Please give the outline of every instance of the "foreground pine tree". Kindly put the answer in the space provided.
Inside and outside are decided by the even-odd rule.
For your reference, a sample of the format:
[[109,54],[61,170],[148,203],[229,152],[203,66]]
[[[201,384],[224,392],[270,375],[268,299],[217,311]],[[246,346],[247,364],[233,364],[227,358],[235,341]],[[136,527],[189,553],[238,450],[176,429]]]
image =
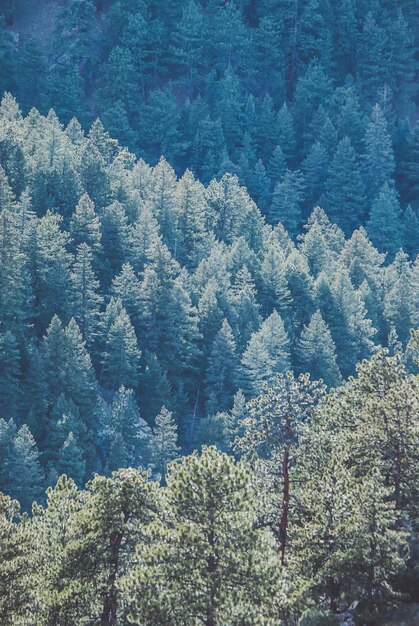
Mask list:
[[204,448],[201,456],[192,455],[171,466],[168,473],[165,500],[167,504],[167,516],[152,530],[155,543],[146,542],[138,546],[135,567],[124,583],[126,599],[133,598],[129,620],[149,625],[157,623],[207,624],[213,626],[220,624],[235,624],[239,622],[269,624],[271,619],[280,619],[282,593],[279,578],[278,559],[273,542],[264,531],[255,529],[255,495],[248,471],[242,463],[235,464],[232,459],[213,448]]

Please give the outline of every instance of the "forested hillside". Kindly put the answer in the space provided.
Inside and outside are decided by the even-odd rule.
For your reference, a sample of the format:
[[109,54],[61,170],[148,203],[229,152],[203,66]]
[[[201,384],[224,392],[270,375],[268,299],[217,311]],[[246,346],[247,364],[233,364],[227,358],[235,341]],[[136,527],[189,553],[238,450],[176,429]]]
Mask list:
[[[386,260],[360,227],[348,239],[320,208],[314,209],[299,239],[292,240],[282,225],[269,226],[235,176],[227,174],[205,186],[188,170],[179,180],[164,158],[153,168],[118,146],[97,121],[86,136],[75,118],[64,130],[54,112],[43,118],[34,108],[24,119],[12,97],[6,94],[0,106],[2,165],[0,172],[1,227],[0,232],[1,402],[3,452],[1,487],[29,506],[38,489],[64,471],[80,484],[95,471],[113,470],[125,465],[153,465],[160,473],[164,458],[207,442],[227,446],[225,426],[232,414],[240,413],[244,400],[252,398],[279,373],[291,368],[335,387],[354,371],[357,362],[372,355],[379,345],[387,345],[392,353],[403,352],[410,330],[417,322],[418,266],[401,250]],[[15,466],[22,467],[22,456],[31,458],[34,475],[25,493]],[[168,435],[174,446],[163,451]]]
[[384,626],[390,611],[403,605],[414,626],[419,604],[419,122],[419,5],[413,0],[38,0],[0,0],[0,626]]
[[231,0],[164,0],[104,0],[38,0],[4,0],[0,7],[4,15],[0,33],[0,90],[13,92],[26,114],[33,106],[46,115],[51,107],[65,125],[75,115],[86,131],[98,115],[112,137],[154,166],[163,154],[180,176],[188,168],[205,184],[227,172],[237,175],[270,223],[282,222],[291,234],[298,233],[317,203],[348,237],[354,229],[366,224],[374,244],[380,251],[396,252],[402,244],[409,254],[418,252],[419,222],[419,131],[417,126],[419,9],[415,0]]
[[[18,503],[0,493],[0,617],[2,625],[49,626],[125,625],[138,626],[295,626],[383,625],[387,608],[418,597],[417,555],[413,539],[419,504],[418,491],[419,478],[418,377],[407,373],[398,356],[390,358],[382,351],[359,367],[357,377],[326,397],[322,385],[303,376],[279,375],[273,386],[244,408],[233,451],[243,456],[240,462],[213,447],[205,447],[200,455],[194,454],[169,465],[164,486],[152,481],[140,469],[120,469],[107,477],[96,475],[82,491],[65,475],[48,489],[46,506],[35,505],[32,518],[20,517]],[[410,343],[418,358],[418,334]]]

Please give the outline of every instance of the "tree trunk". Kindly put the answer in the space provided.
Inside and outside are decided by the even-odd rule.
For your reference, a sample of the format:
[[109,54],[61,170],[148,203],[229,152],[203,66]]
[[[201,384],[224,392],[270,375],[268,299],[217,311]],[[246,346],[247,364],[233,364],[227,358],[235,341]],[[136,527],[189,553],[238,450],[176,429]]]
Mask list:
[[281,564],[284,565],[285,561],[285,557],[287,537],[289,502],[289,446],[287,445],[284,450],[283,463],[283,494],[282,509],[279,534],[280,546]]
[[109,570],[108,582],[107,587],[107,591],[105,596],[103,610],[101,618],[101,626],[117,626],[117,600],[116,579],[118,571],[119,561],[119,552],[123,536],[123,532],[113,532],[110,537],[110,547]]

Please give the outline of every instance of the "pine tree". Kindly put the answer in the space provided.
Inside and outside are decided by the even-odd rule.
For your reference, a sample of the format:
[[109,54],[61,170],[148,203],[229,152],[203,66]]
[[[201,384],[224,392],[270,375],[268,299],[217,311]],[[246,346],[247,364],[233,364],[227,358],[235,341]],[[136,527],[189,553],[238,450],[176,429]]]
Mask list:
[[155,419],[155,424],[153,430],[152,457],[156,473],[161,476],[163,480],[166,474],[168,463],[179,456],[180,450],[178,443],[177,426],[173,418],[172,412],[168,410],[163,406],[160,412]]
[[117,390],[122,385],[135,388],[138,382],[138,367],[140,355],[138,348],[136,334],[129,317],[123,308],[111,325],[107,334],[105,350],[103,354],[102,368],[102,380],[109,388]]
[[384,310],[387,321],[395,327],[398,336],[404,344],[410,336],[410,329],[415,325],[417,318],[415,315],[415,299],[414,295],[416,288],[414,281],[414,276],[407,256],[402,250],[398,251],[392,264],[387,268],[387,279],[390,283],[384,299]]
[[236,345],[230,325],[225,318],[222,324],[221,328],[215,337],[209,358],[205,382],[205,388],[208,406],[208,412],[224,410],[230,408],[234,394],[237,390],[237,384],[240,373],[238,359],[236,352]]
[[[233,460],[213,447],[204,448],[201,456],[194,454],[171,466],[167,476],[168,520],[166,525],[162,520],[156,528],[158,541],[154,546],[144,543],[139,547],[136,566],[126,581],[125,598],[137,597],[133,604],[133,615],[136,622],[163,623],[173,618],[183,624],[203,623],[228,625],[245,620],[267,618],[280,609],[279,594],[270,594],[271,602],[265,595],[268,589],[282,589],[275,570],[278,566],[272,539],[262,531],[255,529],[255,499],[249,472],[242,463],[235,464]],[[255,606],[255,598],[266,598],[262,605]],[[168,584],[169,571],[173,574],[173,584]],[[230,593],[231,585],[235,590],[234,596]]]
[[63,362],[58,366],[65,369],[65,382],[64,391],[68,399],[72,400],[80,412],[80,417],[87,428],[94,428],[94,411],[97,399],[97,385],[94,371],[91,359],[81,332],[75,320],[71,319],[65,331],[65,356]]
[[31,532],[30,525],[22,520],[19,503],[0,492],[0,549],[2,556],[0,567],[0,620],[6,626],[11,626],[16,619],[25,620],[30,612],[31,599],[30,578],[31,560],[33,545],[33,536]]
[[296,154],[296,138],[292,115],[289,110],[285,101],[283,105],[279,110],[277,117],[277,132],[278,142],[286,159],[288,167],[293,164]]
[[57,470],[59,474],[64,474],[75,481],[76,485],[82,485],[86,467],[83,453],[73,433],[70,431],[67,437],[58,453]]
[[110,445],[107,462],[107,471],[112,472],[122,468],[128,467],[128,456],[125,445],[123,436],[121,432],[115,433]]
[[61,229],[62,218],[58,215],[48,212],[38,221],[36,231],[36,244],[34,258],[35,270],[37,278],[35,289],[35,299],[38,315],[37,324],[41,331],[45,330],[53,315],[57,315],[66,322],[69,315],[69,298],[70,268],[72,256],[67,250],[69,238],[68,233]]
[[128,223],[126,214],[123,206],[118,202],[115,202],[105,207],[102,212],[101,217],[103,255],[110,270],[111,276],[107,276],[108,282],[111,277],[119,271],[125,259],[126,243],[128,239]]
[[311,376],[315,379],[322,379],[329,386],[336,386],[342,381],[336,359],[336,348],[329,329],[318,310],[313,315],[308,326],[304,327],[298,343],[298,354],[301,370],[310,372]]
[[189,0],[183,8],[181,20],[176,23],[176,27],[172,34],[172,50],[176,64],[185,71],[185,76],[182,82],[185,83],[189,97],[193,96],[196,88],[200,82],[200,70],[202,70],[202,54],[204,43],[204,39],[205,29],[203,17],[200,7],[194,0]]
[[280,145],[275,147],[275,148],[269,160],[267,168],[267,172],[271,181],[271,188],[273,188],[277,182],[282,179],[285,173],[286,169],[286,163],[284,154]]
[[401,248],[403,240],[403,232],[402,227],[401,212],[396,189],[387,183],[385,183],[373,203],[371,209],[367,225],[367,231],[372,243],[376,246],[379,251],[387,252],[390,258],[394,257],[397,251]]
[[176,175],[174,171],[163,156],[152,170],[151,177],[153,182],[151,196],[153,214],[158,221],[163,239],[171,252],[174,253],[174,249],[176,234],[176,212],[175,205]]
[[74,248],[76,248],[81,244],[87,244],[96,255],[100,249],[101,243],[100,218],[95,212],[95,208],[94,204],[86,192],[80,199],[70,220],[69,231],[71,235]]
[[325,184],[329,163],[329,157],[326,148],[317,140],[311,147],[302,164],[302,168],[304,176],[306,191],[306,195],[305,200],[310,210],[318,202],[325,190]]
[[256,290],[250,272],[244,264],[237,272],[235,281],[232,287],[229,302],[231,309],[231,316],[232,322],[236,330],[237,344],[238,349],[242,351],[250,338],[251,334],[259,328],[260,322],[259,306],[256,300]]
[[402,215],[402,222],[404,239],[403,240],[404,244],[403,247],[413,258],[419,248],[419,214],[418,210],[414,210],[409,204]]
[[[126,454],[126,458],[130,466],[147,466],[149,460],[151,441],[151,430],[147,423],[141,418],[133,390],[121,387],[115,396],[112,404],[111,415],[111,429],[110,438],[117,434],[121,434]],[[110,469],[118,469],[115,467],[110,467]]]
[[11,475],[10,495],[18,500],[24,510],[29,511],[34,501],[41,497],[43,489],[44,475],[41,467],[39,451],[33,438],[27,426],[23,425],[18,431],[13,442],[13,449],[11,460],[10,477]]
[[371,120],[366,129],[365,138],[365,170],[368,194],[370,198],[374,199],[379,193],[385,183],[391,184],[391,179],[394,173],[395,166],[393,149],[391,138],[389,134],[385,117],[379,105],[375,105],[372,112]]
[[248,412],[242,423],[243,434],[236,442],[236,450],[250,456],[257,453],[264,461],[257,465],[258,486],[267,496],[265,506],[262,507],[265,523],[270,525],[278,541],[281,563],[285,564],[285,558],[288,548],[288,530],[291,501],[289,472],[295,459],[294,451],[302,422],[312,414],[315,403],[323,393],[323,387],[317,382],[311,382],[308,374],[300,375],[297,379],[290,371],[286,374],[278,374],[273,384],[264,388],[261,395],[250,402],[248,406]]
[[315,310],[314,291],[314,285],[307,262],[304,258],[297,250],[289,255],[286,261],[286,277],[291,298],[292,310],[289,317],[290,325],[289,332],[291,337],[301,331],[302,327],[307,324]]
[[18,417],[19,403],[22,391],[20,383],[21,373],[21,357],[19,347],[15,337],[9,330],[4,333],[0,333],[0,386],[1,390],[0,403],[0,414],[8,419]]
[[320,204],[326,211],[331,220],[336,223],[348,234],[358,225],[364,216],[365,208],[365,191],[359,163],[359,159],[348,137],[344,137],[339,143],[329,169],[329,173],[325,183],[325,192],[320,200]]
[[262,298],[262,311],[270,314],[276,308],[285,319],[287,316],[291,298],[285,273],[285,256],[281,247],[275,238],[271,237],[265,244],[263,254],[263,258],[260,270],[260,281],[261,279],[260,291]]
[[291,235],[295,234],[298,230],[301,222],[301,206],[303,201],[304,187],[304,178],[302,174],[299,170],[293,171],[287,170],[284,175],[281,181],[276,184],[272,196],[272,201],[267,214],[269,221],[274,224],[280,221]]
[[99,284],[92,267],[92,251],[88,244],[84,243],[78,245],[76,259],[71,273],[72,293],[72,303],[74,316],[85,338],[88,345],[92,346],[98,333],[98,329],[100,312],[99,308],[102,302],[103,298],[98,294]]
[[0,216],[0,316],[5,329],[21,333],[23,324],[29,313],[28,306],[30,302],[30,291],[28,294],[26,259],[22,249],[18,226],[13,214],[7,210],[2,210]]
[[371,103],[375,102],[378,89],[384,84],[386,68],[388,61],[385,51],[386,36],[385,31],[377,22],[372,12],[368,12],[363,21],[362,30],[359,36],[357,65],[360,87],[365,98]]
[[129,263],[124,263],[119,274],[113,279],[111,287],[111,292],[114,298],[119,300],[129,315],[134,324],[136,323],[136,317],[138,314],[140,295],[140,282],[135,273],[132,267]]
[[[120,583],[125,569],[122,565],[133,559],[135,547],[141,537],[140,530],[154,519],[156,506],[156,486],[137,470],[124,468],[112,473],[110,477],[96,475],[87,485],[81,499],[72,483],[67,487],[67,479],[62,476],[54,491],[50,491],[48,507],[40,516],[40,529],[50,541],[64,527],[65,533],[61,534],[61,548],[58,554],[53,552],[46,567],[46,586],[50,600],[47,607],[60,623],[75,624],[81,620],[87,609],[95,621],[108,625],[117,622],[122,613]],[[64,598],[62,576],[66,577],[65,594]]]
[[243,355],[242,362],[244,372],[247,379],[251,396],[261,392],[264,384],[273,382],[277,373],[281,373],[289,369],[290,364],[289,341],[283,322],[275,309],[270,316],[263,322],[259,330],[252,335]]

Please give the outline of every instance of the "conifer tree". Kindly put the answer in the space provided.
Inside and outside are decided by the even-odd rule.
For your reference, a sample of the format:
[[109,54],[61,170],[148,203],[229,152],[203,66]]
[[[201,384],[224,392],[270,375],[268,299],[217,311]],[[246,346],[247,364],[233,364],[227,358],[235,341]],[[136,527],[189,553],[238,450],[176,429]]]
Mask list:
[[0,214],[0,316],[4,327],[1,331],[8,330],[22,332],[22,324],[28,316],[28,299],[30,303],[30,293],[27,286],[26,260],[22,248],[17,224],[12,213],[4,209]]
[[34,259],[37,281],[35,287],[35,299],[38,315],[37,323],[41,331],[45,330],[53,315],[57,315],[67,323],[69,312],[69,297],[70,267],[72,260],[72,256],[67,250],[69,234],[61,229],[62,218],[58,215],[48,211],[45,216],[38,221],[36,231],[36,244]]
[[391,259],[401,247],[403,240],[403,233],[400,206],[395,188],[387,183],[385,183],[373,203],[371,209],[367,225],[367,231],[372,243],[380,251],[388,252]]
[[208,366],[206,374],[206,394],[208,405],[208,412],[210,413],[215,410],[224,410],[230,407],[234,394],[237,390],[237,384],[240,373],[239,363],[236,351],[236,343],[230,326],[226,319],[222,323],[221,328],[215,337],[212,347],[208,362]]
[[272,196],[272,201],[267,213],[270,222],[274,224],[281,222],[290,234],[294,234],[298,231],[301,221],[301,207],[303,199],[304,187],[304,178],[302,174],[299,170],[293,171],[287,170],[282,179],[275,187]]
[[11,457],[10,478],[10,495],[19,501],[22,507],[25,511],[29,511],[34,501],[41,497],[43,490],[44,477],[40,462],[40,454],[32,435],[25,424],[18,431],[13,442],[13,449]]
[[[115,472],[109,477],[97,476],[87,484],[83,499],[79,498],[74,484],[65,477],[61,477],[54,491],[50,490],[48,508],[41,513],[40,520],[41,531],[52,538],[63,525],[66,532],[61,538],[61,553],[52,556],[47,579],[49,590],[55,604],[51,608],[61,623],[76,624],[89,611],[95,621],[111,626],[117,622],[122,611],[119,586],[124,570],[124,564],[132,559],[134,548],[141,536],[141,529],[154,518],[156,502],[156,486],[137,470],[125,468]],[[66,517],[60,525],[60,519],[65,511]],[[58,570],[51,568],[54,562]],[[63,576],[67,584],[63,588]],[[65,594],[60,593],[65,588]]]
[[[110,437],[120,434],[123,442],[126,453],[126,458],[130,466],[147,466],[149,458],[150,452],[149,448],[151,444],[151,430],[147,423],[141,418],[133,390],[121,387],[115,396],[112,404],[111,415],[111,428]],[[112,469],[118,469],[114,467]]]
[[311,147],[306,156],[302,164],[302,168],[304,176],[306,191],[305,200],[310,210],[318,202],[325,190],[325,184],[329,163],[329,157],[326,148],[317,140]]
[[344,137],[339,143],[329,169],[328,177],[325,183],[325,192],[320,200],[320,204],[326,211],[332,221],[338,224],[348,235],[358,225],[365,214],[365,191],[359,163],[359,159],[348,137]]
[[[126,578],[125,597],[134,597],[133,616],[136,621],[147,623],[165,623],[172,618],[186,625],[197,623],[217,624],[221,622],[227,625],[242,621],[264,618],[268,621],[281,607],[281,586],[277,574],[277,558],[271,538],[262,531],[255,529],[255,503],[250,474],[243,463],[235,464],[230,457],[212,447],[204,449],[201,456],[194,454],[171,466],[167,477],[168,523],[160,522],[156,529],[158,540],[155,546],[145,543],[139,546],[136,557],[137,563],[132,573]],[[278,589],[278,594],[269,594],[271,602],[266,594],[268,589]],[[173,584],[168,584],[168,572],[173,574]],[[259,601],[255,604],[255,599],[265,599],[262,607]],[[234,596],[229,590],[233,585],[235,590]],[[142,563],[147,563],[145,573]],[[153,579],[158,585],[150,584]]]
[[329,386],[335,386],[339,384],[341,380],[340,374],[336,359],[336,349],[329,329],[318,310],[313,315],[308,326],[304,327],[299,340],[298,347],[298,358],[302,371],[309,371],[314,379],[322,379]]
[[368,194],[373,199],[377,196],[385,183],[391,183],[391,179],[394,173],[395,166],[393,149],[390,135],[388,131],[386,119],[379,105],[375,105],[372,112],[371,120],[366,129],[365,136],[365,170]]
[[86,466],[83,453],[73,433],[70,431],[60,450],[59,449],[57,464],[57,470],[59,474],[64,474],[75,481],[76,485],[82,485]]
[[262,324],[259,330],[252,335],[243,355],[242,362],[244,373],[247,378],[251,396],[261,392],[265,382],[269,384],[275,380],[276,373],[281,373],[289,369],[290,364],[289,341],[283,321],[275,309],[271,314]]
[[193,0],[189,0],[183,8],[181,20],[177,23],[172,35],[172,49],[176,64],[186,71],[184,80],[190,98],[193,96],[194,92],[200,81],[200,70],[202,66],[202,54],[204,43],[205,26],[200,6]]
[[31,530],[28,523],[22,521],[19,503],[0,492],[0,549],[2,556],[0,567],[0,620],[6,626],[11,626],[16,619],[24,620],[28,618],[32,599],[30,586],[29,567],[33,544]]
[[119,274],[112,280],[111,291],[114,298],[119,300],[129,315],[134,324],[135,324],[138,313],[140,294],[140,282],[135,273],[132,267],[129,263],[124,263]]
[[76,247],[83,243],[88,245],[95,254],[100,248],[101,237],[100,226],[100,219],[96,214],[94,204],[86,192],[80,199],[70,220],[70,233],[72,238],[74,247]]
[[292,164],[296,154],[296,139],[294,126],[292,116],[285,101],[283,105],[279,110],[277,117],[277,132],[278,142],[286,159],[288,167]]
[[288,531],[291,500],[290,470],[295,459],[293,452],[300,432],[302,422],[310,418],[315,404],[325,391],[319,382],[311,382],[309,376],[305,374],[295,378],[291,371],[286,374],[278,374],[273,384],[264,388],[260,396],[251,401],[248,406],[248,412],[242,423],[243,435],[236,440],[236,450],[250,456],[256,451],[262,461],[257,466],[259,488],[268,494],[262,512],[266,523],[270,525],[278,541],[281,563],[284,564],[288,547]]
[[275,308],[286,318],[291,298],[285,273],[285,256],[281,247],[275,239],[271,237],[264,246],[263,257],[260,269],[260,277],[261,283],[260,288],[260,292],[262,296],[262,311],[270,314]]
[[72,303],[74,316],[79,326],[88,345],[92,346],[98,333],[98,329],[100,313],[99,308],[102,302],[103,298],[97,293],[99,288],[99,282],[96,278],[92,265],[92,251],[88,244],[83,243],[78,246],[76,258],[73,267],[71,275],[72,291]]
[[123,308],[111,325],[107,334],[105,350],[103,354],[102,368],[102,380],[109,388],[117,390],[122,385],[135,388],[138,382],[138,369],[140,353],[138,349],[136,334],[129,317]]
[[4,333],[0,333],[0,386],[1,390],[0,403],[0,414],[8,419],[17,417],[19,408],[19,402],[22,391],[20,383],[21,373],[21,357],[19,347],[15,337],[9,330]]
[[114,433],[114,435],[110,445],[107,462],[107,470],[111,472],[123,468],[128,467],[128,456],[124,442],[123,436],[121,432]]
[[277,182],[282,178],[285,173],[286,169],[286,163],[284,154],[280,145],[275,147],[275,148],[269,160],[267,168],[267,172],[271,181],[271,187],[274,187]]
[[172,412],[167,410],[164,405],[159,414],[156,416],[153,431],[152,458],[156,473],[161,476],[163,480],[166,474],[168,463],[179,456],[180,450],[178,443],[177,426],[173,418]]

